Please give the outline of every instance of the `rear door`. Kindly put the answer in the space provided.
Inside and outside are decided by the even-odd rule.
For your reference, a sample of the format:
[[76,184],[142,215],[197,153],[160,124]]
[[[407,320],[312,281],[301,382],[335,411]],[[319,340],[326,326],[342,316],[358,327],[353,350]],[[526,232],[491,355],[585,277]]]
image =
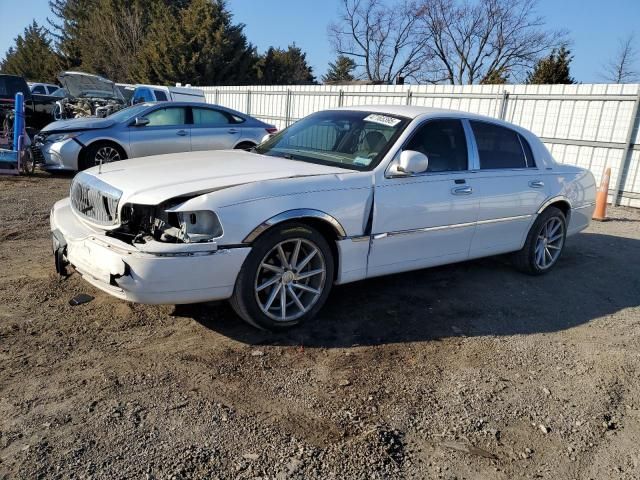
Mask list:
[[130,149],[133,157],[182,152],[190,151],[190,126],[188,116],[188,108],[179,106],[175,107],[169,106],[161,108],[157,108],[145,114],[144,118],[149,119],[149,124],[142,126],[130,126]]
[[479,200],[479,210],[478,221],[470,252],[470,257],[479,257],[513,251],[520,249],[538,208],[546,198],[544,179],[533,158],[531,150],[525,138],[514,130],[494,123],[471,120],[469,122],[477,148],[479,163],[473,173],[474,191]]
[[233,117],[228,113],[218,109],[209,107],[191,107],[193,118],[193,124],[191,127],[191,151],[209,150],[232,149],[242,137],[242,129]]

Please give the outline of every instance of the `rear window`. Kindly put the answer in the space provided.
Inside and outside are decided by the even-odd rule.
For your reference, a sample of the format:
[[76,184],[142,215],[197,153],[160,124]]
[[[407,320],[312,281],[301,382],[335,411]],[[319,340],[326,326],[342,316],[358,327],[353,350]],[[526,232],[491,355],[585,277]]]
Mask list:
[[0,76],[0,97],[6,97],[13,98],[17,92],[22,92],[25,96],[29,96],[30,92],[26,83],[21,77],[7,76]]
[[481,169],[502,169],[527,168],[527,161],[521,140],[519,134],[513,130],[489,123],[474,121],[470,121],[479,153]]

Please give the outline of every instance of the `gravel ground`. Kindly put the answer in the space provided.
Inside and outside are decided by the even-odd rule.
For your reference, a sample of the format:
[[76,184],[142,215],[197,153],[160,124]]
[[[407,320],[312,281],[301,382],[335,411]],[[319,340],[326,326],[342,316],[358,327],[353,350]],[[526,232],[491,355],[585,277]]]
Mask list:
[[[524,478],[575,479],[640,479],[640,211],[610,208],[611,221],[593,224],[585,233],[571,239],[555,272],[536,278],[517,273],[504,259],[494,258],[377,279],[337,287],[315,323],[279,336],[257,331],[238,320],[225,302],[175,307],[134,305],[113,299],[73,276],[63,281],[54,276],[47,217],[52,203],[67,194],[70,178],[41,175],[31,178],[0,178],[0,478],[293,479],[505,479]],[[67,302],[79,292],[96,296],[92,302],[74,308]]]

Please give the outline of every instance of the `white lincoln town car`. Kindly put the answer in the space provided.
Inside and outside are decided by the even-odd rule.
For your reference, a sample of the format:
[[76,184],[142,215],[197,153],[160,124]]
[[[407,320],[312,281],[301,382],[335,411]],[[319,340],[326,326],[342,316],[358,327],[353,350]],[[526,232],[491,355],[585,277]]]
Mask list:
[[558,263],[567,237],[587,227],[593,212],[596,187],[593,175],[585,169],[556,163],[541,141],[529,131],[498,120],[457,111],[388,105],[354,107],[317,112],[301,120],[249,151],[205,151],[157,156],[110,163],[81,172],[72,181],[70,197],[55,203],[50,216],[57,271],[66,275],[69,264],[91,284],[121,299],[150,304],[179,304],[229,299],[238,315],[256,327],[275,330],[290,327],[315,316],[326,300],[333,286],[372,277],[512,252],[515,267],[531,275],[546,273]]

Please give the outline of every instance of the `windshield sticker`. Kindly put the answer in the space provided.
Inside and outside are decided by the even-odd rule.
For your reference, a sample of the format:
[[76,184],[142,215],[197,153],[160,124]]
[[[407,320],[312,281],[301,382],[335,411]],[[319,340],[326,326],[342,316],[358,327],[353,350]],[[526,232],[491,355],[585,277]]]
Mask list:
[[358,156],[353,160],[353,164],[363,166],[368,166],[371,162],[373,160],[367,157],[362,157]]
[[395,127],[402,120],[396,118],[384,115],[378,114],[371,114],[364,118],[364,121],[366,121],[380,124],[391,127]]

